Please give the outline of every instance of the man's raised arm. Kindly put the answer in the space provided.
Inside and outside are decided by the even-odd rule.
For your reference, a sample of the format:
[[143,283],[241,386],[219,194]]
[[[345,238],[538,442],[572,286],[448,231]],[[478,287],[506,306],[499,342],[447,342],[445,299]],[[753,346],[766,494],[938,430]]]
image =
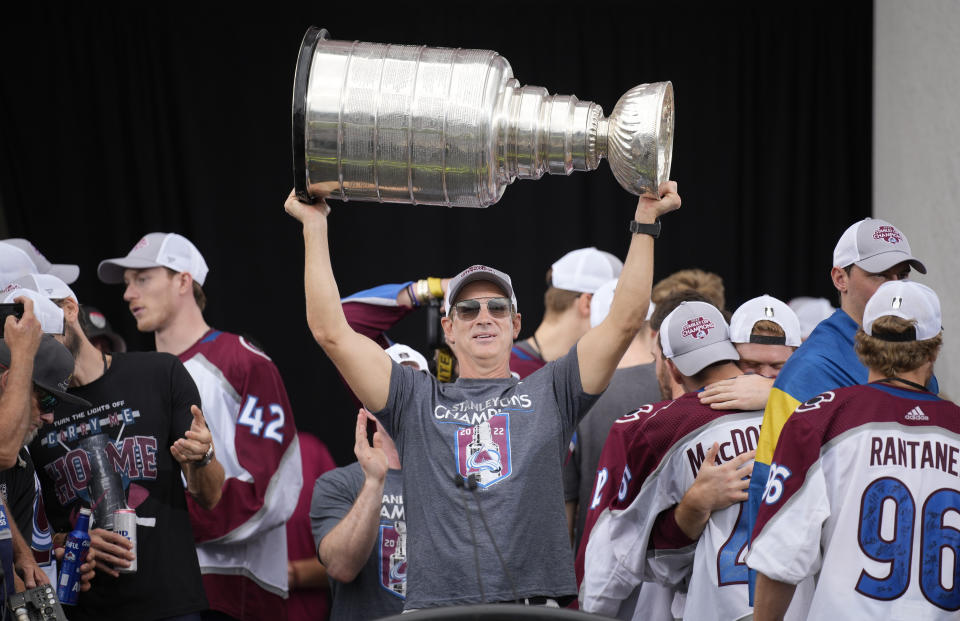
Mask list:
[[[584,391],[591,394],[597,394],[605,390],[616,367],[627,348],[644,321],[649,303],[653,276],[653,254],[654,238],[649,234],[634,233],[623,268],[620,275],[609,314],[603,322],[585,334],[578,343],[578,354],[581,383]],[[675,182],[669,181],[660,185],[661,199],[640,197],[634,219],[641,224],[652,224],[663,214],[678,209],[681,203]]]
[[307,320],[314,338],[333,362],[354,393],[368,410],[375,412],[383,409],[387,403],[392,361],[382,348],[373,341],[357,333],[348,325],[341,306],[339,291],[332,271],[327,234],[327,219],[330,209],[323,199],[312,205],[300,202],[292,191],[284,205],[286,211],[302,223],[305,247],[305,285]]

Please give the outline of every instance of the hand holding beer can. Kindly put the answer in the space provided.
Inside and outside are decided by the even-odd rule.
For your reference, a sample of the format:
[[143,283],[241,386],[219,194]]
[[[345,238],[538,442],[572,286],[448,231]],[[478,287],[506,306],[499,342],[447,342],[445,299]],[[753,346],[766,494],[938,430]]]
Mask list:
[[126,508],[115,510],[113,517],[113,531],[118,534],[128,539],[132,544],[132,550],[134,554],[134,558],[130,563],[129,567],[117,567],[115,568],[118,573],[132,574],[137,572],[137,517],[134,509]]

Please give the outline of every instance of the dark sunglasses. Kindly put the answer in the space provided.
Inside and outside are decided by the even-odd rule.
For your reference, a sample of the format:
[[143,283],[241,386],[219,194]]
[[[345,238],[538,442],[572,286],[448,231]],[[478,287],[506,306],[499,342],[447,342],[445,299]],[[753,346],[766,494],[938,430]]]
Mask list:
[[483,299],[471,299],[463,300],[454,304],[454,309],[457,315],[464,321],[471,321],[477,318],[479,314],[481,306],[481,301],[485,301],[486,307],[489,314],[494,318],[500,319],[506,317],[509,313],[511,309],[511,301],[503,296]]
[[45,414],[52,413],[59,403],[59,398],[47,391],[39,387],[35,387],[35,394],[38,401],[38,406],[40,411]]

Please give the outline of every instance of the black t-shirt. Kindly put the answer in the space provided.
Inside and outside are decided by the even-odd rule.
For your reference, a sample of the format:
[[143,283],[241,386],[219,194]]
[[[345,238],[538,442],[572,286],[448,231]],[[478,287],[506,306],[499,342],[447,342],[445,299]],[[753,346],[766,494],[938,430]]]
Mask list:
[[17,462],[13,467],[0,472],[0,493],[3,497],[11,514],[11,518],[16,524],[21,535],[29,542],[31,538],[35,495],[34,474],[34,465],[27,450],[22,448],[19,454]]
[[44,426],[30,447],[41,482],[49,521],[54,532],[69,532],[81,507],[92,507],[95,519],[105,519],[119,502],[135,509],[138,517],[137,572],[113,578],[99,571],[89,592],[81,594],[79,605],[69,611],[70,620],[152,620],[204,610],[206,605],[179,465],[168,449],[191,425],[190,405],[201,405],[197,387],[177,357],[159,353],[114,354],[112,365],[103,376],[89,384],[69,390],[93,404],[87,409],[64,404],[56,409],[54,423]]

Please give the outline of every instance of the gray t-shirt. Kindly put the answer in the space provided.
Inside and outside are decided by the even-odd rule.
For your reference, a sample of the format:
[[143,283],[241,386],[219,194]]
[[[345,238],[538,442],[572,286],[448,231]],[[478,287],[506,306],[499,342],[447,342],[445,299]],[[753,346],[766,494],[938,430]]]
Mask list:
[[578,502],[575,526],[575,551],[579,547],[592,492],[599,460],[608,434],[615,420],[645,404],[658,402],[662,399],[656,375],[655,363],[651,363],[622,368],[615,372],[608,387],[577,427],[570,457],[564,465],[563,475],[565,500]]
[[[373,619],[398,614],[402,611],[406,590],[406,532],[401,471],[389,470],[385,481],[380,512],[380,524],[374,546],[364,567],[353,581],[344,584],[330,578],[332,601],[330,621],[351,621],[357,619]],[[345,467],[338,468],[323,474],[315,482],[310,511],[312,531],[317,545],[347,514],[361,491],[365,477],[358,462]]]
[[[523,379],[461,379],[447,385],[426,374],[393,363],[387,407],[376,414],[397,443],[403,465],[410,557],[407,609],[510,600],[535,596],[560,597],[577,593],[564,510],[561,467],[575,424],[597,398],[582,391],[575,346],[568,354]],[[478,482],[475,491],[454,483],[468,477]]]

